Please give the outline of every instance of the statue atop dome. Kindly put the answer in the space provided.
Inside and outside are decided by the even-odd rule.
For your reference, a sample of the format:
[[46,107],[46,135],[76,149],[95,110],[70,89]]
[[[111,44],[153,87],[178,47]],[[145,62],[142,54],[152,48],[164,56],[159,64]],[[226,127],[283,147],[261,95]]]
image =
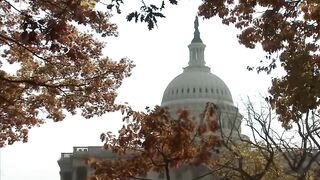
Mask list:
[[196,32],[197,30],[199,33],[199,28],[198,30],[199,25],[198,16],[196,16],[196,18],[194,22],[194,26]]
[[194,26],[194,36],[192,41],[190,45],[188,46],[189,50],[189,60],[188,65],[189,65],[185,70],[189,69],[187,68],[190,67],[201,67],[203,71],[204,70],[207,71],[211,68],[206,67],[205,64],[206,64],[204,58],[204,50],[206,46],[203,43],[200,37],[199,24],[198,16],[195,17]]
[[200,37],[200,32],[198,26],[199,28],[199,24],[198,17],[197,15],[194,22],[194,29],[195,29],[194,33],[194,37],[192,41],[192,43],[202,43],[202,41]]

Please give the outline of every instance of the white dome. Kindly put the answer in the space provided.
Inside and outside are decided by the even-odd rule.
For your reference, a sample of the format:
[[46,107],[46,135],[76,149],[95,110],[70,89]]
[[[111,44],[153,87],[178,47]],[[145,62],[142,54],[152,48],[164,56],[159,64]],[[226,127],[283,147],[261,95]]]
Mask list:
[[228,131],[234,128],[239,129],[242,116],[238,113],[238,108],[234,106],[232,96],[228,87],[219,77],[210,72],[210,68],[205,65],[204,54],[205,47],[200,37],[200,33],[198,27],[198,22],[196,17],[194,37],[189,46],[189,59],[188,66],[184,68],[183,73],[182,73],[176,77],[169,83],[164,92],[161,105],[163,107],[168,107],[170,112],[173,117],[176,117],[177,110],[182,109],[188,109],[192,117],[194,117],[196,121],[200,120],[198,115],[205,110],[205,107],[208,102],[213,103],[218,106],[219,122],[221,128]]
[[233,105],[232,96],[229,89],[225,83],[217,76],[211,73],[209,68],[205,66],[192,67],[188,66],[189,67],[184,68],[184,72],[179,75],[171,81],[164,92],[162,102],[162,106],[170,106],[170,105],[187,103],[192,101],[201,102],[212,102],[218,104]]

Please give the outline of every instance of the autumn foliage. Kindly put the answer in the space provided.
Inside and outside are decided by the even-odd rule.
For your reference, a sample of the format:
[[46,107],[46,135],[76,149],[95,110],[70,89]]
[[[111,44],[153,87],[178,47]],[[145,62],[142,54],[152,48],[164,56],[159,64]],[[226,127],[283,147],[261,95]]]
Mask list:
[[[94,9],[95,5],[100,2],[87,0],[23,0],[17,1],[5,0],[0,2],[0,43],[1,47],[0,74],[0,147],[22,140],[27,142],[28,128],[42,124],[47,119],[58,121],[63,120],[67,111],[74,115],[79,110],[84,117],[89,118],[95,115],[101,115],[106,112],[113,111],[118,108],[114,103],[117,88],[121,85],[122,79],[130,75],[130,71],[133,66],[130,60],[124,59],[113,61],[102,54],[104,43],[94,38],[94,34],[104,37],[117,35],[117,26],[109,21],[111,14],[107,12],[98,11]],[[84,28],[88,31],[80,31]]]
[[170,180],[170,170],[181,166],[205,164],[213,161],[212,157],[216,149],[219,145],[220,140],[219,136],[215,133],[218,128],[216,117],[216,109],[214,105],[209,104],[200,117],[204,119],[203,124],[196,124],[196,120],[190,118],[188,110],[182,110],[178,112],[177,118],[172,117],[165,108],[157,107],[153,110],[150,110],[146,113],[142,113],[127,111],[132,117],[129,121],[119,132],[119,137],[110,133],[102,134],[101,138],[105,143],[106,149],[118,154],[118,159],[97,160],[93,158],[88,161],[95,170],[94,174],[90,179],[123,179],[123,180],[141,176],[142,177],[146,176],[148,172],[155,172],[165,174],[166,179]]
[[[0,2],[1,14],[0,36],[1,48],[1,64],[0,77],[1,87],[0,100],[1,121],[0,141],[1,146],[7,143],[11,144],[17,140],[26,140],[28,128],[43,123],[43,117],[58,121],[64,118],[63,108],[72,113],[81,108],[84,117],[91,117],[96,114],[100,115],[107,111],[115,110],[113,103],[116,94],[115,89],[120,85],[122,78],[128,76],[132,67],[131,62],[126,59],[116,62],[102,55],[103,43],[94,38],[92,34],[98,34],[102,36],[117,36],[116,25],[109,21],[112,12],[121,13],[122,0],[99,1],[93,0],[59,0],[51,1],[5,0]],[[287,74],[273,79],[269,100],[279,115],[279,119],[285,127],[290,127],[290,122],[294,121],[309,110],[317,110],[319,105],[320,88],[319,59],[320,5],[316,0],[278,1],[260,0],[256,1],[250,0],[203,0],[199,8],[199,15],[205,18],[219,17],[225,25],[233,25],[240,30],[238,37],[240,43],[249,48],[260,47],[267,53],[265,63],[255,68],[259,72],[264,71],[268,72],[280,65]],[[127,19],[147,23],[149,29],[153,29],[157,24],[157,19],[166,17],[162,12],[168,4],[179,4],[178,0],[160,0],[152,4],[148,4],[142,0],[141,9],[128,14]],[[106,6],[105,11],[99,11],[94,8],[98,5]],[[254,69],[248,65],[249,70]],[[87,31],[79,31],[85,28]]]
[[[119,132],[118,136],[108,133],[104,134],[100,137],[105,143],[105,148],[118,154],[118,160],[99,160],[92,158],[88,161],[95,171],[91,179],[128,179],[146,175],[150,171],[165,173],[167,179],[170,179],[170,169],[188,165],[207,165],[212,167],[225,166],[212,158],[221,142],[220,136],[216,134],[218,127],[215,107],[209,104],[201,116],[203,124],[196,124],[186,110],[179,111],[177,117],[172,117],[165,108],[157,107],[144,113],[134,111],[128,107],[115,104],[116,91],[125,77],[129,76],[133,66],[131,61],[125,58],[118,61],[113,61],[102,53],[105,44],[94,37],[117,36],[117,26],[109,21],[113,10],[121,14],[122,0],[101,1],[97,0],[2,0],[0,4],[0,114],[0,147],[19,141],[27,141],[28,131],[31,127],[41,125],[47,118],[57,122],[63,120],[66,112],[74,114],[80,111],[83,116],[88,118],[116,110],[124,110],[126,124]],[[270,89],[270,97],[266,98],[277,112],[279,119],[286,128],[295,123],[297,127],[306,125],[307,131],[298,133],[306,140],[304,144],[311,142],[319,149],[319,128],[313,124],[309,127],[309,114],[314,116],[313,120],[319,117],[320,93],[320,59],[319,55],[320,21],[320,4],[314,0],[203,0],[198,12],[203,18],[219,17],[225,25],[233,25],[239,29],[238,41],[249,48],[262,48],[266,53],[266,64],[261,64],[255,70],[269,73],[279,65],[284,69],[285,75],[273,79]],[[269,164],[268,158],[276,161],[284,158],[278,155],[282,147],[277,148],[277,154],[272,151],[271,156],[264,156],[263,151],[258,151],[246,146],[241,149],[237,147],[224,157],[227,161],[245,157],[249,161],[260,162],[260,164],[249,163],[241,169],[230,164],[229,169],[238,168],[238,170],[235,175],[248,173],[244,177],[259,176],[274,177],[273,169],[278,169],[278,164]],[[150,30],[157,26],[157,18],[164,18],[162,11],[168,3],[178,5],[178,0],[160,0],[158,5],[142,3],[140,10],[127,14],[127,21],[146,22]],[[100,11],[95,8],[98,4],[105,5],[105,11]],[[301,170],[293,164],[291,170]],[[305,149],[304,153],[308,154],[313,149]],[[274,143],[268,147],[277,147],[277,143]],[[248,66],[249,71],[254,67]]]
[[320,103],[319,99],[320,95],[320,69],[319,45],[320,31],[320,5],[318,1],[312,0],[305,0],[291,1],[281,0],[277,1],[261,0],[256,1],[246,0],[235,1],[231,0],[205,0],[199,8],[199,14],[206,18],[210,18],[217,15],[221,18],[223,23],[228,24],[232,24],[241,31],[238,37],[240,43],[249,48],[255,48],[256,45],[261,45],[263,50],[267,53],[268,66],[261,66],[257,67],[258,72],[263,71],[269,72],[279,64],[286,72],[284,76],[272,79],[272,86],[270,90],[271,97],[269,99],[273,105],[273,107],[279,115],[279,119],[285,127],[289,127],[290,122],[297,120],[303,114],[310,110],[317,109]]

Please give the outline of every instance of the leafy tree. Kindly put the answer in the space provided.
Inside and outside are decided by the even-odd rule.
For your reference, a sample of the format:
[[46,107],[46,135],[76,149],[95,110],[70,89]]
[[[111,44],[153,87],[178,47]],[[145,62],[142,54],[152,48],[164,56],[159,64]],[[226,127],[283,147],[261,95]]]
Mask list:
[[[121,85],[122,79],[130,75],[130,71],[133,66],[130,60],[124,58],[119,61],[113,61],[102,54],[104,43],[93,37],[98,34],[103,37],[108,36],[117,36],[117,26],[109,21],[110,12],[97,11],[94,7],[101,2],[93,0],[22,0],[18,1],[4,0],[0,2],[0,43],[1,47],[0,76],[0,147],[22,140],[26,143],[28,135],[28,129],[34,126],[38,126],[46,121],[43,119],[51,119],[55,121],[60,121],[64,119],[66,110],[74,115],[80,109],[84,117],[89,118],[95,115],[101,115],[106,112],[115,110],[119,108],[114,102],[116,95],[116,89]],[[14,64],[17,70],[10,68]],[[88,31],[82,31],[78,29],[85,29]]]
[[173,118],[165,108],[157,107],[153,110],[149,110],[147,114],[135,112],[128,110],[127,113],[131,115],[125,119],[130,121],[119,132],[118,137],[109,133],[103,134],[102,139],[105,143],[105,148],[112,151],[118,155],[118,159],[105,159],[105,160],[90,158],[89,163],[95,170],[91,179],[120,179],[124,180],[129,179],[145,179],[140,177],[144,177],[149,172],[163,173],[166,180],[171,180],[170,170],[176,168],[191,165],[200,165],[204,164],[208,161],[212,162],[211,158],[216,149],[219,145],[220,140],[219,136],[214,133],[218,127],[216,119],[216,108],[212,105],[208,105],[206,109],[201,116],[205,119],[204,123],[198,126],[193,119],[190,118],[187,110],[181,110],[178,114],[178,118]]
[[262,0],[256,1],[244,0],[246,1],[220,0],[216,1],[210,0],[205,0],[199,8],[199,14],[207,18],[217,15],[221,18],[223,23],[228,24],[233,24],[242,31],[238,37],[240,43],[249,48],[253,48],[259,43],[267,54],[269,65],[265,67],[261,66],[256,69],[259,71],[265,71],[269,72],[276,67],[276,60],[283,67],[286,73],[283,77],[273,79],[270,91],[271,95],[269,99],[272,103],[276,111],[280,115],[279,119],[286,128],[293,121],[298,120],[302,114],[314,109],[318,109],[320,93],[320,60],[319,56],[320,18],[320,4],[314,0],[282,0],[276,1]]

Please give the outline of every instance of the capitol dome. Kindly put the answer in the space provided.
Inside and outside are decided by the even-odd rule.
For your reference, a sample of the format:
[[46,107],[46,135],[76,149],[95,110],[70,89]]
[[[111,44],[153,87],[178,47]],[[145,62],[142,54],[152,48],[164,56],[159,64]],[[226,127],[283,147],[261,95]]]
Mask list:
[[169,83],[164,92],[161,105],[163,107],[168,107],[171,115],[175,116],[178,109],[188,109],[193,117],[196,119],[203,110],[208,102],[214,103],[217,106],[220,113],[220,126],[224,129],[230,129],[235,126],[240,127],[241,116],[238,112],[238,108],[234,106],[231,93],[227,85],[215,74],[211,73],[210,68],[205,65],[204,52],[206,46],[203,43],[200,37],[200,33],[198,27],[198,18],[195,19],[195,26],[194,37],[189,46],[189,59],[188,66],[184,68],[182,73],[176,77]]
[[204,66],[205,67],[193,67],[187,66],[189,67],[184,68],[184,72],[179,75],[170,82],[165,91],[163,96],[162,105],[165,106],[172,104],[178,103],[180,101],[187,101],[185,100],[191,101],[195,100],[198,101],[202,100],[208,102],[208,101],[216,103],[222,103],[230,105],[234,105],[233,104],[232,96],[229,89],[225,83],[217,76],[211,73],[209,68]]

